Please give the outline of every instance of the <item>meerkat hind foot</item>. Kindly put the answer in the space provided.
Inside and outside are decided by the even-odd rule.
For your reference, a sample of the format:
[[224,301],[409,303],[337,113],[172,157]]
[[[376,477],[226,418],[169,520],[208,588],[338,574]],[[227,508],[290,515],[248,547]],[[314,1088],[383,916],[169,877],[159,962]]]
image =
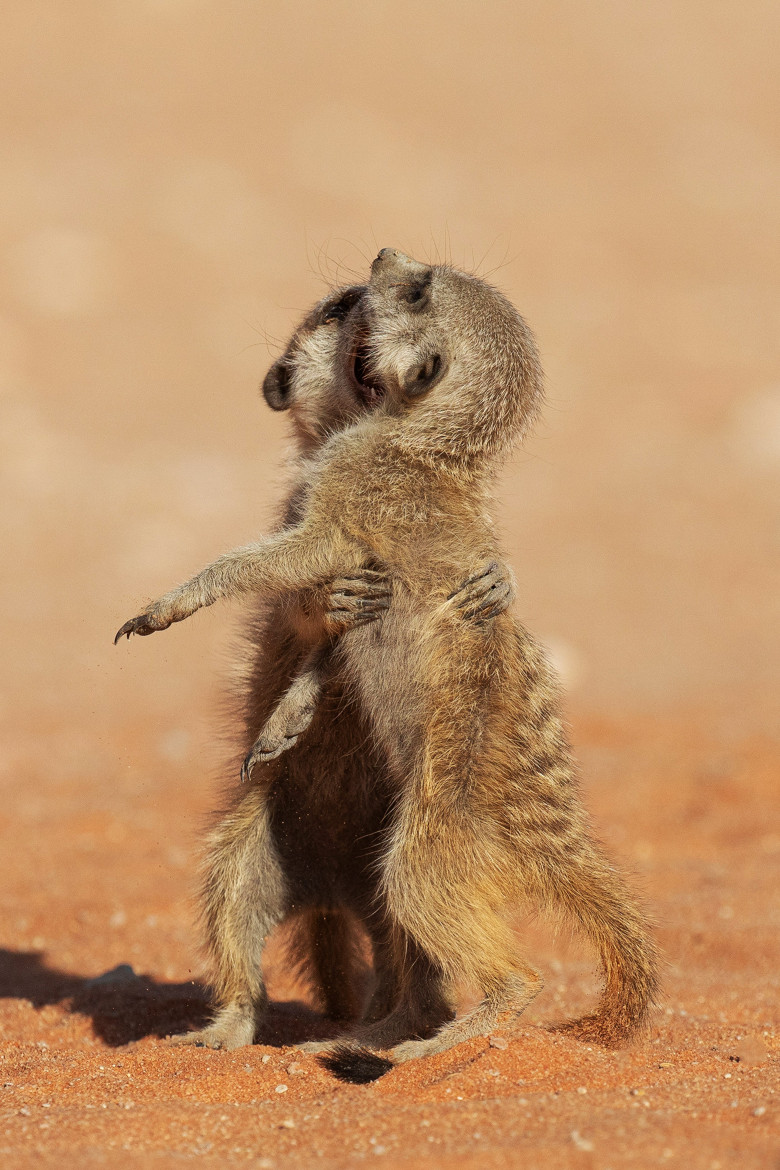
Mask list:
[[589,1014],[579,1018],[550,1025],[547,1030],[555,1033],[568,1035],[583,1042],[594,1043],[606,1048],[616,1048],[620,1047],[632,1038],[633,1028],[629,1027],[624,1029],[617,1028],[612,1022],[595,1014]]
[[351,1031],[330,1040],[305,1042],[296,1046],[300,1051],[310,1054],[334,1054],[348,1050],[353,1051],[358,1049],[387,1050],[412,1037],[418,1038],[433,1033],[442,1022],[443,1013],[439,1013],[436,1019],[425,1023],[405,1010],[396,1010],[380,1020],[367,1024],[358,1025]]
[[502,987],[486,997],[478,1006],[461,1018],[445,1024],[429,1039],[407,1040],[392,1048],[389,1054],[395,1064],[425,1056],[439,1054],[467,1040],[488,1034],[498,1025],[511,1024],[520,1016],[542,989],[543,982],[539,972],[527,966],[522,975],[509,976]]
[[319,1055],[330,1051],[339,1045],[340,1041],[332,1039],[327,1040],[315,1040],[297,1043],[294,1046],[296,1050],[305,1054],[314,1054]]
[[226,1050],[230,1050],[253,1044],[256,1026],[254,1013],[228,1009],[219,1013],[213,1023],[200,1030],[174,1035],[167,1038],[171,1046],[190,1046]]

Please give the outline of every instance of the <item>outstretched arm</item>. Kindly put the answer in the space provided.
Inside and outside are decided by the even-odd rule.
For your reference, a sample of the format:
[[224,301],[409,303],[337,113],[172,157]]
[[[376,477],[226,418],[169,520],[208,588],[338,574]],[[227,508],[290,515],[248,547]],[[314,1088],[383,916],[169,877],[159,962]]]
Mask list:
[[346,572],[362,559],[362,552],[337,529],[323,532],[323,527],[304,523],[294,528],[289,528],[256,543],[225,553],[189,580],[150,604],[142,613],[124,624],[116,634],[115,643],[123,636],[146,635],[162,630],[222,598],[235,597],[247,592],[273,593],[310,588]]

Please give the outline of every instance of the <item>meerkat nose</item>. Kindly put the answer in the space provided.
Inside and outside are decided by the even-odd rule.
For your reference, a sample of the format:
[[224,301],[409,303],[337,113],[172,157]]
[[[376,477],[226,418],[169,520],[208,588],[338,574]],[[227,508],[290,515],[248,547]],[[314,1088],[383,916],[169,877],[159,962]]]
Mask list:
[[371,267],[371,283],[376,287],[386,287],[393,282],[419,279],[430,271],[429,266],[413,259],[398,250],[390,248],[383,248],[378,254]]

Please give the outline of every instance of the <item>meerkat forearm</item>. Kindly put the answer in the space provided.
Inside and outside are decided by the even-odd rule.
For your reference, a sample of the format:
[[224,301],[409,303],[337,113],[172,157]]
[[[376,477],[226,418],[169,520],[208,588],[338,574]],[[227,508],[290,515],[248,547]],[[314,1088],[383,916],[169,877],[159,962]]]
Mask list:
[[[350,564],[349,545],[334,532],[329,536],[302,525],[223,554],[190,579],[153,602],[141,614],[124,624],[116,634],[115,643],[123,636],[146,635],[162,630],[223,598],[237,597],[248,592],[271,594],[317,587],[320,583],[346,571]],[[351,550],[352,562],[361,556],[360,550]]]

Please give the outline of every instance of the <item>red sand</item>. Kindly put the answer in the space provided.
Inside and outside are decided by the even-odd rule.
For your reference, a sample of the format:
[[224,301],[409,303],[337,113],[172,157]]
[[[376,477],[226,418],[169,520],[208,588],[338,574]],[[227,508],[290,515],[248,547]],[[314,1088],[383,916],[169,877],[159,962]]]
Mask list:
[[[180,768],[156,774],[153,815],[134,782],[106,774],[81,777],[81,799],[99,810],[87,814],[50,781],[39,778],[22,826],[7,835],[4,908],[17,940],[2,955],[0,1030],[3,1039],[0,1147],[4,1165],[177,1165],[182,1158],[209,1167],[240,1161],[263,1167],[352,1166],[376,1156],[387,1166],[471,1167],[685,1165],[716,1170],[738,1159],[743,1166],[774,1166],[780,1145],[777,941],[780,839],[768,810],[776,809],[777,756],[759,741],[732,743],[715,753],[701,723],[582,721],[575,728],[589,778],[589,801],[606,837],[633,867],[659,920],[659,935],[667,964],[664,1000],[647,1039],[626,1052],[609,1053],[546,1032],[540,1024],[579,1011],[594,992],[589,957],[535,925],[526,929],[532,954],[543,963],[547,989],[518,1027],[394,1071],[370,1087],[343,1086],[289,1045],[316,1032],[318,1022],[286,980],[279,950],[268,966],[276,1007],[263,1044],[229,1054],[167,1048],[161,1036],[202,1019],[204,1000],[186,965],[194,953],[187,835],[198,810]],[[122,962],[133,965],[108,980],[90,986],[89,979]]]

